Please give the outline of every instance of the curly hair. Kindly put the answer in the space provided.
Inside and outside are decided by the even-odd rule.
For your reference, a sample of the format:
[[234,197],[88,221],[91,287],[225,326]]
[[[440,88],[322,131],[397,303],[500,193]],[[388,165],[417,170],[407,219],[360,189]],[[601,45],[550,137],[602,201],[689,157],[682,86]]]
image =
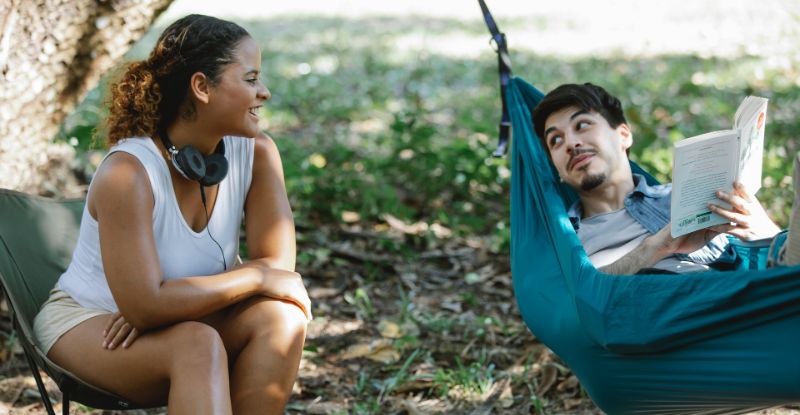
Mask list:
[[178,117],[191,118],[195,113],[192,100],[187,99],[190,79],[197,72],[203,73],[212,85],[217,84],[224,66],[233,62],[235,50],[241,40],[250,36],[246,30],[235,23],[208,16],[193,14],[177,20],[164,30],[147,59],[128,64],[119,80],[111,85],[108,103],[109,113],[106,123],[107,137],[109,146],[126,137],[155,137]]

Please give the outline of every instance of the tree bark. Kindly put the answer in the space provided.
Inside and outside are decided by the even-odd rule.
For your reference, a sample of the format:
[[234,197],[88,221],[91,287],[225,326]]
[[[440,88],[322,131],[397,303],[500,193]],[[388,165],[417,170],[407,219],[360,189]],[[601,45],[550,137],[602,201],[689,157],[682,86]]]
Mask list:
[[64,119],[98,82],[100,77],[120,61],[123,55],[144,33],[159,14],[165,10],[173,0],[0,0],[0,187],[32,193],[66,196],[76,196],[70,192],[70,180],[75,180],[69,169],[75,154],[70,145],[51,142]]

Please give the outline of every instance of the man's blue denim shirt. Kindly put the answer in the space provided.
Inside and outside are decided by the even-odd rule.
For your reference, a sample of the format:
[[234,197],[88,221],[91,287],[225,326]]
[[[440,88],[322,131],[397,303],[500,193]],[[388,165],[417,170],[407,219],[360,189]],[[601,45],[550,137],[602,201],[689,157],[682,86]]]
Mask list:
[[[629,214],[651,234],[655,234],[670,222],[671,198],[671,184],[664,184],[652,186],[648,185],[644,177],[638,174],[633,174],[634,190],[625,198],[624,207]],[[702,248],[689,254],[675,254],[680,259],[707,265],[716,264],[724,266],[735,263],[737,259],[734,251],[730,246],[725,235],[718,235]],[[582,212],[582,206],[579,199],[568,209],[568,215],[576,231],[579,229]]]

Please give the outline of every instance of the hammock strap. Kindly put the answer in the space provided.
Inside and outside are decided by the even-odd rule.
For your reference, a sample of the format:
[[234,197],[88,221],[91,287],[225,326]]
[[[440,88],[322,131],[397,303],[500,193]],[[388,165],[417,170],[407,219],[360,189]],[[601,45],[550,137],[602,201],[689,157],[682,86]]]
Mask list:
[[493,155],[496,157],[502,157],[506,153],[508,145],[511,125],[506,102],[506,89],[512,74],[510,58],[508,53],[505,33],[500,32],[484,0],[478,0],[483,13],[485,22],[492,36],[492,40],[496,46],[496,52],[498,56],[498,65],[500,85],[500,90],[502,106],[502,117],[499,126],[499,138],[498,145]]

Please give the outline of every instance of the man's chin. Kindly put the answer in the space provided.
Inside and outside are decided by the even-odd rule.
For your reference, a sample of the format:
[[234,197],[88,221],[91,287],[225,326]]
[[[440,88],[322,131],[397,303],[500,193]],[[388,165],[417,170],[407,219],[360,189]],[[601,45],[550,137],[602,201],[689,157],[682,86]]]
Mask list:
[[602,174],[587,174],[581,181],[580,187],[583,192],[589,192],[595,189],[604,183],[607,179],[606,175],[601,173]]

